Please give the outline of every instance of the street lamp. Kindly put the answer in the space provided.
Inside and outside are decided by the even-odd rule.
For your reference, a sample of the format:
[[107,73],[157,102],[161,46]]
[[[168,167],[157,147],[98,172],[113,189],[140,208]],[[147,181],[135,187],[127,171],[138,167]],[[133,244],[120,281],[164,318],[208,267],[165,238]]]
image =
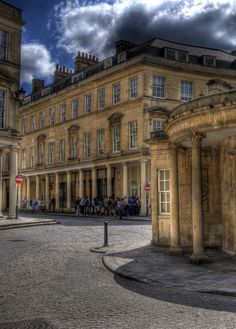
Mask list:
[[14,92],[12,96],[15,101],[20,103],[21,104],[24,98],[26,92],[25,91],[22,86],[21,88]]

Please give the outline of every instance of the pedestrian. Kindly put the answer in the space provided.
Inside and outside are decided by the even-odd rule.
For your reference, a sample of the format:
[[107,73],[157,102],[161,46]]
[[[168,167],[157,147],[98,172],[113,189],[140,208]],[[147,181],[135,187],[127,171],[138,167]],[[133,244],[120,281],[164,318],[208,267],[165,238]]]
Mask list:
[[54,214],[55,210],[55,206],[56,200],[54,196],[53,196],[50,203],[50,207],[49,207],[51,211],[51,207]]
[[80,203],[80,200],[78,196],[75,201],[75,205],[76,215],[79,216],[80,216],[80,205],[79,207]]

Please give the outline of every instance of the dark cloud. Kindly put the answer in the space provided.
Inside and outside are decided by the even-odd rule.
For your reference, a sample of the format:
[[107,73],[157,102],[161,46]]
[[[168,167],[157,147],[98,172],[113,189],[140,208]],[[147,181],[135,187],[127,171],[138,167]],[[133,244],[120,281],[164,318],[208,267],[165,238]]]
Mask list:
[[229,51],[236,48],[236,39],[235,35],[236,23],[236,3],[232,1],[225,2],[221,1],[202,1],[202,3],[193,0],[177,1],[158,1],[150,1],[150,4],[143,0],[129,1],[114,1],[112,5],[101,1],[97,3],[86,2],[82,6],[80,1],[75,0],[68,2],[56,10],[55,16],[57,17],[58,47],[63,48],[68,52],[74,54],[79,50],[94,53],[98,56],[104,57],[110,54],[114,48],[115,40],[124,39],[139,43],[157,37],[185,43],[223,49]]

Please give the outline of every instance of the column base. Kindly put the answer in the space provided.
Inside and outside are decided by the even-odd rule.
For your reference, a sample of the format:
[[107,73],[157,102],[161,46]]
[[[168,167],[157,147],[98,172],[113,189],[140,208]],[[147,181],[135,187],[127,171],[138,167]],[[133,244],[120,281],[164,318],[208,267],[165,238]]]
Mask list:
[[179,246],[173,247],[175,246],[170,246],[168,252],[169,255],[182,255],[183,253],[182,248]]
[[1,212],[0,214],[0,218],[4,218],[4,216]]
[[19,219],[15,217],[17,216],[16,215],[9,215],[8,214],[7,219]]
[[190,258],[190,262],[194,264],[205,264],[210,262],[210,258],[204,253],[201,253],[197,254],[193,253]]

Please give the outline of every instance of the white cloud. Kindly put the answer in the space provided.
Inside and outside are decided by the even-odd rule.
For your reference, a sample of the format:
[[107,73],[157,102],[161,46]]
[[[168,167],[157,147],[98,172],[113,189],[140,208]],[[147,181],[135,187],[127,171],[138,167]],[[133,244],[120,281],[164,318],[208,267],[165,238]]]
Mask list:
[[22,70],[21,82],[30,84],[33,78],[46,78],[53,73],[55,68],[55,64],[52,60],[51,55],[47,48],[44,45],[37,42],[32,43],[24,44],[23,43],[22,48],[21,60]]
[[[235,0],[124,0],[116,0],[112,1],[104,0],[91,1],[79,0],[68,0],[59,4],[54,7],[55,15],[54,19],[58,36],[57,46],[70,54],[75,55],[78,50],[91,53],[97,56],[102,57],[106,56],[111,53],[115,41],[121,39],[125,39],[136,42],[141,42],[156,37],[171,39],[175,38],[176,41],[182,42],[199,44],[212,47],[220,47],[225,49],[236,46],[232,24],[236,28],[235,18],[236,14],[236,4]],[[224,36],[219,39],[217,35]]]

